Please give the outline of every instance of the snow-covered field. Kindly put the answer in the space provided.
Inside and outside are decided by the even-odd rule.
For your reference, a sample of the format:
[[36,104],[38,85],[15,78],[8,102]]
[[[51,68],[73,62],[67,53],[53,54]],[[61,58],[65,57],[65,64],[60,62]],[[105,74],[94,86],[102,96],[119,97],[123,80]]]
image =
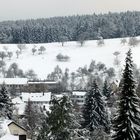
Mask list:
[[[120,42],[120,39],[107,39],[109,40],[105,40],[105,45],[101,47],[97,45],[97,41],[86,41],[84,45],[84,46],[81,47],[77,42],[66,42],[62,48],[61,43],[55,43],[39,44],[35,44],[37,46],[37,50],[40,46],[44,46],[46,48],[46,52],[40,56],[37,52],[35,55],[32,55],[32,51],[31,51],[34,46],[34,44],[26,44],[27,47],[19,57],[17,60],[15,52],[18,50],[17,45],[11,44],[0,44],[0,51],[3,50],[3,46],[7,46],[8,47],[8,51],[13,51],[14,55],[11,60],[7,60],[9,59],[7,57],[6,60],[7,68],[11,63],[16,62],[19,66],[19,68],[23,69],[24,72],[30,69],[33,69],[38,76],[39,78],[43,79],[47,77],[47,74],[51,73],[58,64],[62,70],[66,70],[64,69],[67,68],[71,71],[69,72],[77,71],[78,67],[82,67],[86,65],[89,66],[91,60],[95,60],[97,62],[101,62],[105,63],[107,67],[114,67],[113,64],[115,56],[112,54],[116,51],[120,51],[119,59],[121,60],[121,64],[123,67],[125,57],[125,53],[127,52],[130,47],[127,43],[124,47]],[[139,64],[140,56],[140,45],[139,45],[135,47],[132,47],[133,57],[134,63],[136,63],[140,68],[140,62]],[[70,60],[67,62],[59,62],[56,60],[56,56],[60,53],[66,55],[70,57]]]

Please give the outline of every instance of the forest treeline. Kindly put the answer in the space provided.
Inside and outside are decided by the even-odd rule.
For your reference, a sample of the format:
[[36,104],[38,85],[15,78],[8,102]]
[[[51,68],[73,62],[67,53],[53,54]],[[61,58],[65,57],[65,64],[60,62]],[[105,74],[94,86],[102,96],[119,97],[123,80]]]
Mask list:
[[86,15],[78,16],[80,15],[74,16],[61,17],[57,17],[42,19],[38,19],[11,21],[6,21],[0,22],[0,43],[39,43],[58,42],[71,41],[88,40],[92,40],[97,39],[101,37],[105,39],[112,38],[117,38],[131,36],[136,36],[140,35],[140,12],[134,11],[132,12],[128,11],[126,12],[116,13],[100,14]]

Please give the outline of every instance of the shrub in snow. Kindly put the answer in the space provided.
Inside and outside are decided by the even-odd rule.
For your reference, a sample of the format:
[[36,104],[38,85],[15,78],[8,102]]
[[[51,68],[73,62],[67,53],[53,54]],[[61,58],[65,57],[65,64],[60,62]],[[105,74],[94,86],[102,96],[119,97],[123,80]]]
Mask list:
[[8,51],[8,47],[7,46],[3,46],[3,49],[7,52]]
[[4,78],[5,76],[6,70],[5,69],[6,63],[4,61],[0,60],[0,71],[2,74]]
[[9,59],[10,61],[13,55],[13,52],[9,51],[8,50],[7,55]]
[[116,51],[112,54],[115,56],[114,63],[115,67],[116,65],[118,68],[121,62],[119,59],[120,52],[118,51]]
[[37,50],[34,46],[32,49],[32,54],[34,55]]
[[60,61],[66,62],[69,61],[70,57],[66,55],[62,55],[60,52],[56,57],[57,60]]
[[103,38],[102,38],[98,40],[97,41],[97,46],[103,46],[105,44]]
[[39,54],[43,54],[44,51],[45,53],[46,49],[44,46],[40,46],[39,50],[38,48]]
[[129,37],[129,42],[128,43],[129,45],[134,47],[138,45],[139,44],[139,40],[135,37],[131,37],[130,39]]
[[64,44],[67,40],[68,42],[68,37],[66,36],[60,36],[60,41],[63,47],[64,45]]
[[20,52],[21,51],[17,50],[16,53],[17,58],[19,58]]
[[3,61],[4,59],[4,58],[8,57],[7,56],[5,52],[3,51],[1,51],[0,53],[0,57]]
[[121,39],[121,44],[124,45],[127,43],[127,40],[124,38]]
[[20,51],[21,54],[23,50],[26,49],[26,45],[24,44],[17,44],[17,47]]

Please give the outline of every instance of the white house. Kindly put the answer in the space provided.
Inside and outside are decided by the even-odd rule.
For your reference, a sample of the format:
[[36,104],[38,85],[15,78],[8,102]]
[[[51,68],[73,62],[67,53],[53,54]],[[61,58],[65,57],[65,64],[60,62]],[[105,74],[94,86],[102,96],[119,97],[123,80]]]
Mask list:
[[71,97],[72,101],[76,103],[81,106],[84,104],[85,99],[86,91],[73,91]]
[[39,104],[41,105],[44,104],[49,104],[49,103],[51,99],[51,92],[46,92],[48,93],[23,93],[22,92],[21,97],[24,103],[26,103],[30,100],[32,103],[40,105]]
[[17,109],[17,110],[16,114],[21,115],[25,114],[24,113],[25,107],[27,102],[30,100],[33,104],[38,105],[47,110],[49,110],[50,103],[49,105],[49,103],[51,99],[51,92],[41,93],[27,93],[23,92],[25,93],[21,93],[20,97],[17,97],[13,99],[12,100],[13,103]]
[[54,81],[42,80],[37,80],[31,81],[26,78],[0,78],[0,85],[6,84],[4,85],[8,86],[6,87],[10,89],[10,88],[14,88],[16,91],[21,93],[22,92],[48,92],[50,91],[57,86],[58,82]]

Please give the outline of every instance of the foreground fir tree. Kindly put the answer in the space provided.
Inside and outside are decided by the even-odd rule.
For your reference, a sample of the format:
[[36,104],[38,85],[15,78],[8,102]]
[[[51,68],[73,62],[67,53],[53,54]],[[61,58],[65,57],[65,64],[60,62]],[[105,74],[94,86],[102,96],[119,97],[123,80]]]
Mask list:
[[61,97],[63,98],[58,98],[54,97],[51,102],[50,113],[47,114],[46,122],[42,125],[42,128],[40,133],[38,139],[41,138],[43,140],[70,140],[70,129],[71,125],[75,125],[72,122],[72,105],[68,97],[66,96]]
[[71,108],[72,108],[71,104],[68,100],[68,97],[64,96],[62,98],[58,99],[58,100],[54,98],[52,101],[52,107],[49,109],[51,109],[51,113],[49,115],[49,120],[50,132],[50,136],[49,134],[50,139],[55,140],[63,140],[61,139],[68,140],[69,138],[70,133],[69,129],[72,122],[71,117]]
[[37,137],[37,140],[49,140],[49,134],[50,128],[48,122],[49,122],[48,115],[47,115],[43,122],[41,127],[39,131],[39,133]]
[[25,107],[25,112],[24,110],[25,117],[23,121],[23,123],[28,133],[29,138],[31,138],[33,140],[36,138],[37,133],[39,129],[40,124],[41,126],[42,120],[43,118],[44,120],[44,115],[40,110],[39,106],[38,106],[34,104],[29,100],[28,101]]
[[84,123],[85,124],[83,124],[85,128],[89,129],[90,131],[94,131],[96,129],[101,128],[105,129],[103,130],[107,132],[109,131],[109,124],[106,110],[105,109],[105,105],[100,92],[97,84],[95,80],[92,85],[90,90],[88,92],[86,96],[84,107],[83,113]]
[[52,99],[51,103],[50,112],[47,113],[45,121],[44,121],[40,130],[39,133],[37,140],[84,140],[88,138],[89,138],[89,131],[88,131],[85,129],[80,129],[81,125],[80,126],[78,118],[75,114],[77,113],[73,112],[73,106],[69,98],[70,97],[64,96],[61,98],[56,98]]
[[113,140],[140,140],[140,114],[139,99],[135,92],[135,84],[133,76],[133,66],[131,54],[131,50],[129,50],[127,54],[126,61],[125,69],[124,69],[121,89],[119,102],[119,106],[117,114],[113,122],[114,122],[113,126],[114,130],[114,135],[112,136]]
[[10,98],[9,97],[10,94],[8,92],[5,86],[5,85],[4,83],[1,87],[0,92],[0,117],[2,117],[10,119],[12,118],[12,102]]

